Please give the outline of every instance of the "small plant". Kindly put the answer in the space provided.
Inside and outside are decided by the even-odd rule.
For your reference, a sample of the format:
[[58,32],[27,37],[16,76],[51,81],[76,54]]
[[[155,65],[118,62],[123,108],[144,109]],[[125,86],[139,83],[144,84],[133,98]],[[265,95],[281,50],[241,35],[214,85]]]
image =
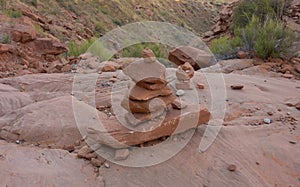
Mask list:
[[106,31],[105,28],[105,24],[101,21],[99,21],[95,23],[95,30],[100,33],[102,33]]
[[1,40],[0,43],[5,44],[10,44],[11,42],[10,36],[9,35],[5,35]]
[[122,24],[122,21],[116,18],[114,18],[112,19],[113,23],[114,23],[119,26],[122,26],[123,22]]
[[5,10],[5,13],[8,17],[13,18],[18,18],[23,16],[22,12],[13,10],[14,9],[7,9],[9,10]]
[[44,37],[46,36],[46,34],[41,26],[37,24],[34,25],[36,32],[37,30],[37,33]]
[[168,59],[169,49],[170,51],[169,47],[161,44],[151,43],[139,43],[141,44],[136,44],[128,47],[124,49],[120,52],[120,56],[123,57],[141,57],[142,53],[142,51],[146,48],[148,48],[152,50],[157,58],[166,59]]
[[218,56],[223,56],[227,54],[227,53],[231,53],[233,52],[239,47],[243,45],[242,39],[239,37],[229,38],[228,36],[224,36],[222,37],[221,37],[212,41],[211,46],[211,51]]
[[94,43],[96,39],[94,38],[90,38],[92,39],[89,39],[83,42],[79,43],[77,43],[74,41],[69,42],[68,46],[69,50],[68,52],[68,56],[73,56],[77,57],[82,54],[86,52],[90,46]]

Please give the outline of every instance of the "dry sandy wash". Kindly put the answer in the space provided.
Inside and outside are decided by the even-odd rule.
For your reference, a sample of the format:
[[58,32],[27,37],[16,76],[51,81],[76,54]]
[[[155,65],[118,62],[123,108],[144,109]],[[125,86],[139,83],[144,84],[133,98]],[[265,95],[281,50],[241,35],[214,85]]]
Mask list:
[[[93,166],[90,161],[77,158],[77,152],[84,144],[76,124],[72,107],[72,87],[74,74],[45,74],[29,75],[12,78],[0,79],[0,139],[0,186],[162,186],[279,186],[300,186],[300,130],[297,125],[300,120],[300,112],[295,106],[300,100],[300,86],[299,81],[266,74],[261,74],[256,70],[244,71],[242,76],[239,72],[224,74],[224,81],[227,93],[225,100],[227,108],[224,124],[216,140],[206,152],[199,153],[199,144],[207,126],[203,125],[197,128],[193,137],[186,147],[177,155],[163,163],[151,167],[141,168],[134,168],[119,166],[108,161],[99,168]],[[205,84],[205,90],[197,90],[200,103],[210,108],[210,86],[205,79],[205,74],[197,71],[192,82]],[[96,106],[100,108],[110,104],[108,87],[96,89]],[[103,73],[99,75],[99,84],[107,83],[116,73]],[[88,113],[92,109],[83,98],[75,101]],[[245,87],[241,90],[234,90],[230,87],[235,84],[240,84]],[[210,68],[208,75],[216,75],[214,68]],[[264,123],[269,120],[270,124]]]

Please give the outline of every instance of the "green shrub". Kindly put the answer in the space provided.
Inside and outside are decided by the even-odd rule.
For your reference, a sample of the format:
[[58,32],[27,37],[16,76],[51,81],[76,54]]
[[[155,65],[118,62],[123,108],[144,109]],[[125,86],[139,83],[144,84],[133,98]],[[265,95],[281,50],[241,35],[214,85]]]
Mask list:
[[230,53],[230,52],[235,50],[238,47],[243,45],[241,38],[237,37],[232,38],[232,39],[227,36],[224,36],[217,39],[214,39],[211,44],[211,50],[214,54],[219,55],[225,55],[226,53]]
[[47,35],[44,31],[44,30],[40,25],[36,24],[34,25],[36,32],[37,30],[37,33],[44,37]]
[[9,35],[6,35],[2,38],[1,39],[0,43],[5,44],[10,44],[11,43],[11,39]]
[[69,42],[68,47],[69,51],[68,52],[68,56],[73,56],[77,57],[82,54],[86,52],[90,46],[94,43],[96,39],[94,38],[90,38],[92,39],[89,39],[80,43],[77,43],[74,41]]
[[266,21],[268,19],[279,19],[282,17],[284,10],[286,6],[285,0],[241,0],[240,4],[238,5],[234,11],[233,18],[233,27],[235,28],[240,27],[245,27],[251,20],[252,16],[258,17],[261,23],[262,22]]
[[122,21],[116,18],[114,18],[112,19],[113,23],[114,23],[119,26],[122,26],[123,22],[122,24]]
[[146,48],[148,48],[152,50],[157,58],[166,59],[168,59],[169,49],[170,51],[169,47],[161,44],[151,43],[139,43],[141,44],[136,44],[128,47],[124,49],[120,52],[120,56],[123,57],[136,57],[140,58],[142,54],[142,51]]
[[95,23],[95,30],[100,33],[104,33],[106,31],[105,27],[105,23],[101,22],[103,21],[99,21]]
[[269,20],[263,25],[259,31],[259,34],[255,43],[254,48],[258,56],[265,59],[269,57],[280,57],[288,52],[289,48],[292,46],[295,36],[293,32],[285,28],[284,24],[282,22],[271,20]]
[[13,10],[14,9],[7,9],[9,10],[5,10],[5,13],[8,17],[13,18],[18,18],[23,16],[22,12]]
[[294,33],[285,27],[284,23],[280,20],[268,19],[263,22],[260,22],[259,17],[252,16],[251,21],[243,28],[235,28],[235,36],[243,39],[244,44],[243,48],[247,50],[255,50],[256,54],[260,57],[264,59],[271,57],[279,57],[283,55],[288,52],[289,48],[291,47],[295,37]]

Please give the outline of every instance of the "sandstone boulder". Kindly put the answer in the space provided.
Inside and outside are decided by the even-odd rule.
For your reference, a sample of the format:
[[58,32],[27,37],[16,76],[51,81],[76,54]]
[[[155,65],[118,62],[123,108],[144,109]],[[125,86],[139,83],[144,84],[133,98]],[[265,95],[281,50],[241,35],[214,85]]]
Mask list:
[[203,68],[208,67],[214,64],[214,60],[212,55],[207,52],[203,50],[199,49],[189,46],[181,46],[172,50],[169,54],[169,60],[174,63],[178,65],[182,65],[186,63],[187,62],[195,69],[193,70],[198,70],[201,68]]

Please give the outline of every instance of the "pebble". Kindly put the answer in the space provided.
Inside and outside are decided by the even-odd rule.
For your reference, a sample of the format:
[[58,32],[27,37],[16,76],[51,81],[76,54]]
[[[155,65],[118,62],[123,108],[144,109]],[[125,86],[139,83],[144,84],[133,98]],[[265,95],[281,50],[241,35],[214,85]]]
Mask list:
[[185,91],[183,90],[178,90],[176,93],[177,96],[183,96],[185,93]]
[[105,168],[110,168],[110,164],[106,162],[104,164]]
[[298,143],[295,141],[291,141],[293,140],[289,141],[289,143],[294,144]]
[[185,109],[187,106],[188,105],[183,102],[181,102],[177,100],[175,100],[172,104],[172,108],[178,110]]
[[237,168],[236,165],[232,165],[234,164],[228,166],[228,170],[232,172],[236,171]]
[[106,160],[101,160],[94,158],[91,159],[91,164],[96,167],[100,167],[104,162]]
[[273,116],[273,112],[269,112],[267,113],[269,116]]
[[231,89],[236,90],[241,90],[245,87],[243,85],[237,84],[235,85],[231,85]]
[[115,151],[115,153],[114,160],[118,161],[125,160],[129,157],[130,153],[131,152],[127,149],[119,149]]
[[266,118],[264,120],[265,125],[266,124],[271,124],[272,121],[270,120],[272,119]]
[[20,144],[21,143],[20,140],[16,140],[16,144]]
[[205,85],[200,83],[197,84],[198,89],[202,89],[201,90],[205,89]]

